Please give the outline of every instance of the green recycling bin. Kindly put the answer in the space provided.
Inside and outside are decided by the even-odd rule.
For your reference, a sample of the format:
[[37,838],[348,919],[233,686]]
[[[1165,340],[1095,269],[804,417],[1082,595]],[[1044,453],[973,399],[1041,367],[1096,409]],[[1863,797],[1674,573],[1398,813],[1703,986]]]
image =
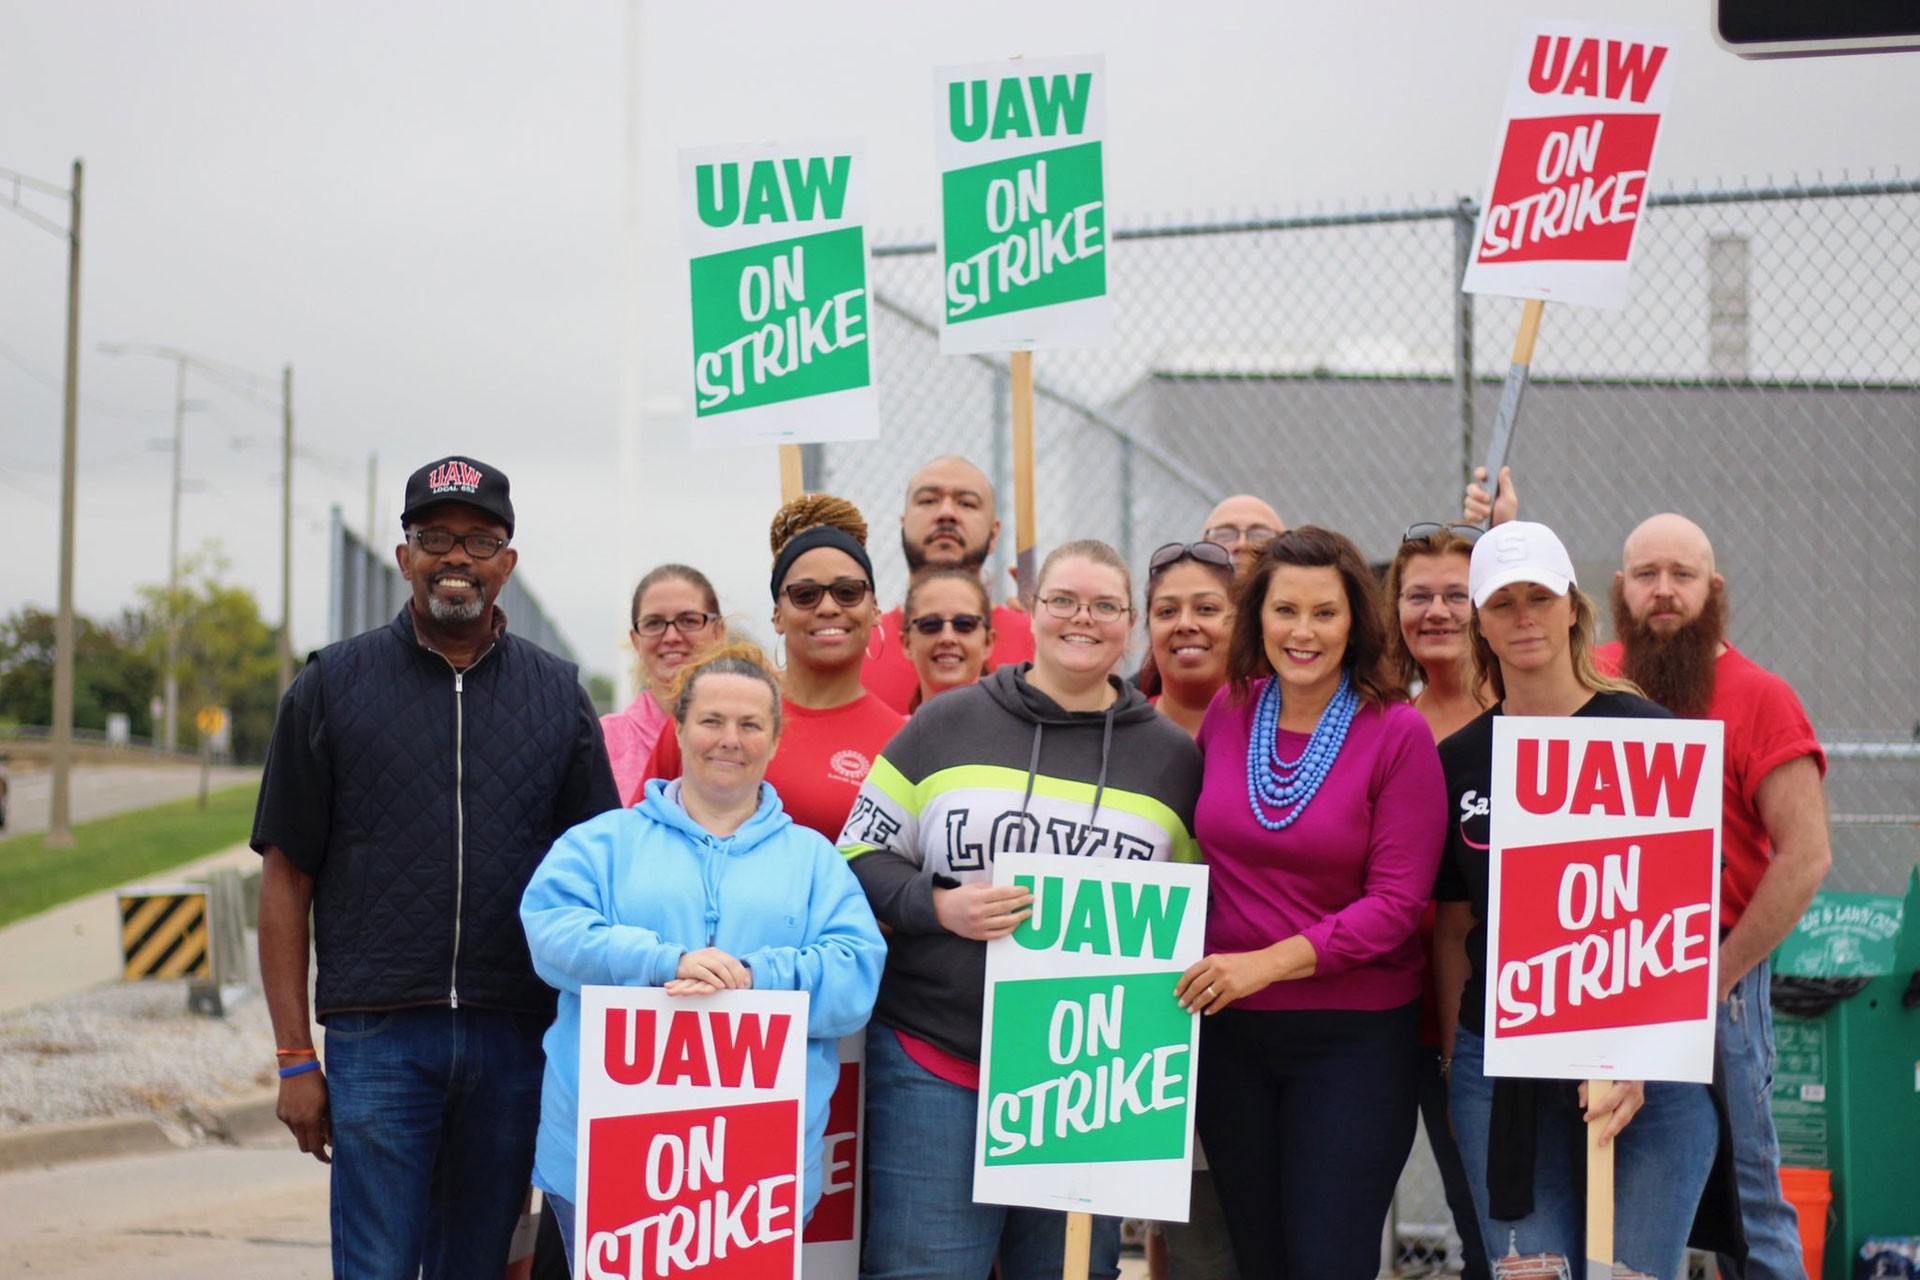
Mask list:
[[[1825,1280],[1851,1280],[1859,1246],[1869,1237],[1920,1235],[1920,1196],[1915,1195],[1913,1171],[1920,1148],[1920,872],[1911,874],[1906,897],[1824,892],[1818,895],[1794,931],[1774,953],[1776,1062],[1771,1102],[1785,1166],[1831,1170],[1832,1205],[1823,1257]],[[1839,998],[1822,1012],[1813,1013],[1824,984]],[[1817,985],[1779,980],[1798,978],[1831,981]]]

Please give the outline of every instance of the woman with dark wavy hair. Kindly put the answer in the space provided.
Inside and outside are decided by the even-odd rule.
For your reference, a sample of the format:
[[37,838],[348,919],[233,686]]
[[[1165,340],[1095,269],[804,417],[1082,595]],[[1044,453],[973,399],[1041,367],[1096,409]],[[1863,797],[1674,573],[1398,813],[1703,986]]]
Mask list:
[[1427,903],[1445,835],[1445,788],[1431,733],[1386,665],[1387,631],[1376,579],[1358,548],[1345,536],[1311,525],[1276,536],[1237,587],[1226,687],[1210,709],[1199,734],[1205,765],[1195,831],[1212,876],[1205,957],[1182,975],[1177,990],[1184,1006],[1205,1013],[1197,1091],[1199,1132],[1210,1160],[1241,1275],[1313,1280],[1370,1280],[1377,1272],[1380,1231],[1414,1136],[1422,960],[1414,929]]

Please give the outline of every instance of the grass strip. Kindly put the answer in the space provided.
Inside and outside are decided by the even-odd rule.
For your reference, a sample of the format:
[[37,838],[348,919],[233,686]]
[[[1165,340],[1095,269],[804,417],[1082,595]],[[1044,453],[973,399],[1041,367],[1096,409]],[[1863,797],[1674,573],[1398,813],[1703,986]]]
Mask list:
[[0,926],[19,920],[72,900],[155,875],[244,842],[250,833],[258,783],[247,783],[211,792],[204,810],[191,798],[73,825],[74,846],[58,850],[44,847],[44,833],[30,833],[0,841]]

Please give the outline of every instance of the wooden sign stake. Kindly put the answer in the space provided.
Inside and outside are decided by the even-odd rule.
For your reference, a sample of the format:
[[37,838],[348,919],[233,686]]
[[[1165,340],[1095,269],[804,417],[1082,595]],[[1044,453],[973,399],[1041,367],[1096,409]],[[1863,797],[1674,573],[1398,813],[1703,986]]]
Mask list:
[[[1612,1280],[1614,1252],[1615,1150],[1614,1145],[1598,1146],[1599,1135],[1611,1117],[1602,1117],[1587,1124],[1586,1280]],[[1613,1088],[1612,1081],[1589,1079],[1587,1096],[1590,1108],[1605,1100]]]
[[[1486,459],[1486,488],[1490,497],[1497,497],[1500,470],[1506,464],[1522,398],[1528,384],[1534,349],[1543,318],[1544,302],[1530,298],[1525,303],[1499,405],[1490,446]],[[1490,517],[1482,526],[1490,526]]]
[[1090,1264],[1092,1214],[1084,1212],[1067,1212],[1066,1219],[1063,1268],[1062,1280],[1087,1280]]
[[1034,445],[1034,396],[1031,351],[1019,351],[1010,354],[1011,416],[1016,522],[1016,580],[1021,601],[1028,601],[1036,587],[1035,543],[1036,533]]
[[804,491],[804,478],[801,445],[779,445],[779,452],[782,501],[783,505],[801,496]]

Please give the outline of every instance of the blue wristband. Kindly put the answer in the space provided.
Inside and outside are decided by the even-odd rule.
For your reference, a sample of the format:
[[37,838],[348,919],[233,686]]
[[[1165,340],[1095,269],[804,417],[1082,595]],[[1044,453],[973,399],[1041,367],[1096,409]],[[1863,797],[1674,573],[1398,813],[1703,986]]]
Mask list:
[[319,1070],[322,1064],[316,1059],[302,1064],[279,1068],[278,1075],[284,1079]]

